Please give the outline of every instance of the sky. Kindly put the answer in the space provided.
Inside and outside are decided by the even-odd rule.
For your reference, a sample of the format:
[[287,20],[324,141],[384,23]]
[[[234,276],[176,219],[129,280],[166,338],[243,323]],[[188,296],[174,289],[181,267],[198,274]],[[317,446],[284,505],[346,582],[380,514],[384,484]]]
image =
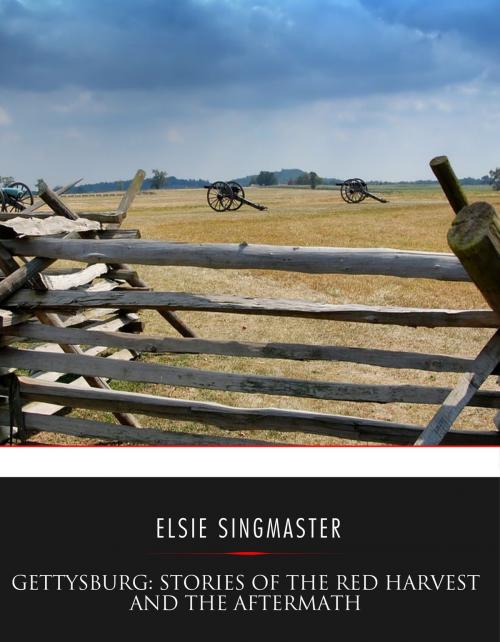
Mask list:
[[0,173],[33,184],[38,177],[59,184],[81,176],[88,182],[130,178],[138,168],[157,168],[182,178],[227,179],[268,170],[297,167],[327,177],[396,180],[430,179],[429,160],[440,153],[448,155],[458,175],[479,177],[500,164],[500,19],[499,0],[0,0]]

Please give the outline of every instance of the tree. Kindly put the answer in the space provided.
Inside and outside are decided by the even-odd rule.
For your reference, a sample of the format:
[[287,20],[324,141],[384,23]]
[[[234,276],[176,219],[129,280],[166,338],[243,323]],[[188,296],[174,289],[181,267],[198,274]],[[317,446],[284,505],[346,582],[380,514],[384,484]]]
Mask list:
[[309,173],[306,172],[298,176],[295,180],[295,184],[298,185],[310,185],[310,177]]
[[322,183],[322,179],[318,176],[316,172],[313,171],[309,173],[309,177],[310,185],[311,189],[315,189],[317,185],[323,184]]
[[275,175],[273,172],[265,171],[261,171],[257,177],[255,182],[261,186],[271,186],[277,184],[277,180]]
[[490,180],[493,190],[497,190],[496,191],[500,190],[500,168],[496,168],[495,170],[490,170],[489,174]]
[[6,187],[11,183],[13,183],[15,179],[11,176],[0,176],[0,185],[4,187]]
[[35,185],[37,192],[40,192],[42,188],[42,184],[44,183],[44,179],[40,178],[36,181]]
[[153,175],[151,179],[151,188],[156,189],[161,189],[165,184],[167,180],[167,172],[163,171],[164,170],[152,169]]
[[119,191],[124,191],[124,182],[123,180],[119,180],[117,181],[116,182],[116,190]]
[[311,189],[315,189],[318,185],[323,184],[323,179],[315,172],[306,172],[296,177],[298,178],[293,179],[288,182],[289,185],[298,185],[303,186],[310,185]]

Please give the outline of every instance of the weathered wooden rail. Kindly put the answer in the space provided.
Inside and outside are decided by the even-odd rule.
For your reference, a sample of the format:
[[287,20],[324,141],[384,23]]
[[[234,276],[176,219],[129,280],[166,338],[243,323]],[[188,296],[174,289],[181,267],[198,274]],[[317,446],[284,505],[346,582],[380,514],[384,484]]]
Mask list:
[[[500,391],[479,389],[488,376],[500,374],[500,224],[494,208],[483,203],[468,206],[446,159],[431,162],[457,216],[448,235],[453,254],[380,249],[314,248],[236,244],[198,244],[139,240],[139,231],[119,229],[143,179],[140,172],[115,212],[82,214],[89,229],[74,231],[68,223],[60,236],[40,235],[40,225],[54,228],[53,220],[81,221],[54,191],[44,187],[40,196],[53,212],[28,212],[27,224],[37,215],[37,235],[21,235],[14,227],[6,231],[0,221],[0,265],[4,274],[0,284],[0,366],[5,375],[0,384],[6,407],[0,410],[0,425],[22,438],[25,430],[36,429],[107,440],[156,444],[260,444],[256,441],[141,428],[133,413],[177,421],[201,423],[231,431],[272,429],[284,432],[304,432],[352,440],[412,444],[500,444],[500,433],[494,422],[480,430],[452,430],[452,425],[465,405],[500,410]],[[136,272],[139,265],[179,266],[240,270],[276,270],[314,274],[373,275],[476,283],[490,307],[462,310],[351,305],[180,292],[152,292]],[[476,359],[437,354],[297,343],[259,343],[198,338],[176,314],[181,311],[258,315],[431,328],[488,328],[497,330]],[[185,354],[310,361],[337,361],[396,369],[463,373],[455,389],[443,386],[366,384],[228,372],[147,362],[147,354]],[[109,385],[109,380],[158,384],[181,390],[185,388],[335,401],[378,404],[428,404],[442,406],[427,427],[372,419],[298,410],[241,407],[121,391]],[[137,311],[156,310],[181,336],[145,335]],[[75,408],[113,413],[120,425],[67,416]],[[53,267],[58,260],[82,263],[82,267]]]
[[62,245],[59,239],[36,238],[4,240],[4,246],[15,254],[79,261],[87,263],[112,263],[120,260],[143,265],[200,267],[218,269],[246,269],[275,270],[319,274],[381,275],[400,277],[436,279],[448,281],[470,281],[470,278],[458,259],[451,254],[383,249],[360,249],[313,247],[303,247],[237,244],[201,244],[154,241],[139,241],[132,243],[120,240],[112,243],[100,240],[90,244],[83,240],[69,240]]

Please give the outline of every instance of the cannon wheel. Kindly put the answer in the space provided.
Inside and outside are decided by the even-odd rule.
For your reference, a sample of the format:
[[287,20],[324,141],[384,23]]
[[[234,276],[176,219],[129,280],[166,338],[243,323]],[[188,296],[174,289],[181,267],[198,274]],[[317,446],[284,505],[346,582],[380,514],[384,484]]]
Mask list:
[[4,194],[1,188],[0,189],[0,212],[5,212],[6,210],[6,203]]
[[25,184],[21,182],[16,181],[8,185],[9,188],[14,188],[19,191],[19,195],[16,197],[10,197],[9,200],[11,201],[7,206],[7,211],[21,211],[32,205],[34,201],[32,193],[29,187]]
[[[227,183],[232,190],[232,191],[235,196],[239,196],[245,199],[245,193],[243,188],[240,184],[235,181],[230,181]],[[239,209],[243,204],[239,199],[233,198],[231,203],[227,210],[231,211],[235,211]]]
[[207,202],[212,209],[219,212],[225,211],[230,209],[233,201],[233,193],[231,187],[226,183],[222,181],[213,182],[208,189],[207,196]]
[[346,180],[342,185],[340,189],[341,195],[344,201],[348,203],[358,203],[362,201],[366,198],[367,185],[362,179],[356,178]]

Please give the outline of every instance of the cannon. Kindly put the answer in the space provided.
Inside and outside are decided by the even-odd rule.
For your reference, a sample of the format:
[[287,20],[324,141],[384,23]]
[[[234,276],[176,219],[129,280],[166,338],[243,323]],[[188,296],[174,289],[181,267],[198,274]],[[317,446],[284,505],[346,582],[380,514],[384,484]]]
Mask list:
[[243,187],[235,181],[224,182],[222,181],[217,181],[204,186],[207,190],[207,202],[212,209],[219,212],[226,211],[236,211],[244,204],[262,211],[268,210],[266,206],[250,201],[245,198],[245,193]]
[[19,181],[15,181],[4,187],[0,187],[0,211],[9,212],[19,212],[24,210],[28,207],[32,205],[34,201],[32,192],[27,185]]
[[361,203],[367,196],[381,203],[387,203],[388,201],[369,192],[367,186],[366,182],[359,178],[352,178],[340,183],[335,184],[340,187],[340,192],[343,200],[348,203]]

